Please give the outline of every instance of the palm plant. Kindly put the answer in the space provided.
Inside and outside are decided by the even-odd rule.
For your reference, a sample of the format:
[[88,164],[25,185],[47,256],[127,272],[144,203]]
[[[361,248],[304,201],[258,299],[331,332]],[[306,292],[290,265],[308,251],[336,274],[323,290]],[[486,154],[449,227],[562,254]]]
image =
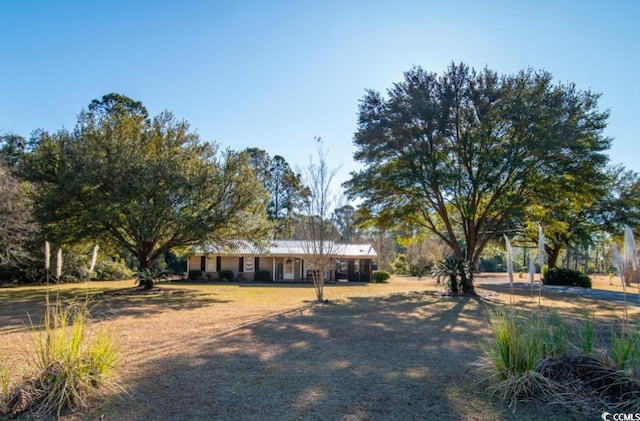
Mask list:
[[158,271],[151,269],[143,269],[138,272],[138,279],[137,281],[139,286],[145,289],[152,289],[160,275]]
[[438,277],[446,277],[449,279],[448,286],[452,293],[458,293],[461,286],[458,278],[462,276],[467,270],[467,265],[464,261],[459,261],[453,256],[451,256],[446,259],[438,261],[432,271],[433,276]]

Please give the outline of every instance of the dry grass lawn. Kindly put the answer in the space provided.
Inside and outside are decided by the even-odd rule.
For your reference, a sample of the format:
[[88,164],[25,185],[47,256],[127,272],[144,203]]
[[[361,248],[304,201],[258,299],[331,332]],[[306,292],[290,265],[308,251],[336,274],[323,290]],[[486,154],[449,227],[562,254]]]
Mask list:
[[[559,420],[584,418],[533,403],[520,405],[514,413],[481,392],[474,384],[477,377],[471,364],[481,355],[479,343],[490,335],[486,317],[487,311],[510,300],[499,287],[478,290],[480,297],[449,297],[435,294],[443,290],[432,279],[394,278],[387,284],[337,284],[324,287],[329,304],[309,305],[315,294],[311,285],[196,284],[178,283],[163,285],[162,289],[183,288],[191,292],[145,296],[94,296],[94,315],[118,334],[123,357],[118,379],[130,395],[114,396],[105,401],[95,402],[90,410],[65,416],[66,420],[393,420],[433,419],[438,420]],[[45,303],[43,286],[0,290],[0,362],[11,367],[17,378],[29,352],[28,313],[37,321]],[[544,295],[543,306],[559,307],[568,317],[579,316],[586,307],[604,321],[622,316],[621,306],[588,299]],[[61,286],[62,296],[83,296],[130,285],[131,281]],[[538,306],[526,291],[518,291],[514,306]],[[638,306],[630,306],[630,315],[637,320]]]

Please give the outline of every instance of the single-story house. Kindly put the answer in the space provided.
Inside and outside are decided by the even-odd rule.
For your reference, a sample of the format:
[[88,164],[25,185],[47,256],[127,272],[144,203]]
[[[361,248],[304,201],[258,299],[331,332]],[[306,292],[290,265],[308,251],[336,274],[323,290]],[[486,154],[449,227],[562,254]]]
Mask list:
[[[202,271],[204,278],[216,279],[220,270],[229,270],[233,272],[236,278],[249,281],[253,279],[255,272],[260,271],[268,271],[274,281],[307,281],[311,282],[313,273],[317,269],[311,264],[313,260],[309,253],[309,244],[302,241],[288,240],[272,240],[265,246],[259,246],[246,242],[236,242],[232,245],[222,247],[210,246],[205,249],[196,250],[195,254],[190,257],[188,261],[187,271],[195,269]],[[371,282],[371,273],[377,254],[370,244],[347,244],[332,242],[325,242],[325,253],[330,260],[329,269],[325,271],[324,276],[325,281],[333,281],[342,280],[354,282]]]

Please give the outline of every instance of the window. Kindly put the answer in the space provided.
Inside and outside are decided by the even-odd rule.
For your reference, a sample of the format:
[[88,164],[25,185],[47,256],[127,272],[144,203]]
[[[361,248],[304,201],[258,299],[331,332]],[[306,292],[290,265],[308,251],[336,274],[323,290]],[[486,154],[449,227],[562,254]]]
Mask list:
[[254,258],[252,257],[245,257],[244,260],[244,272],[254,272]]
[[205,270],[207,272],[216,272],[217,270],[217,260],[215,256],[208,256],[206,257]]

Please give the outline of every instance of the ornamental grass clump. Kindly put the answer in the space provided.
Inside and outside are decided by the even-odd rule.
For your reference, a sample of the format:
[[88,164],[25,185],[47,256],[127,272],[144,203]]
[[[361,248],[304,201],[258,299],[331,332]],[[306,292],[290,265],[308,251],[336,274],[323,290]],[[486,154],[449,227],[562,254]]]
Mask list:
[[614,367],[631,375],[637,377],[639,373],[640,363],[640,325],[632,326],[625,324],[623,327],[622,332],[618,333],[612,326],[611,333],[611,362]]
[[483,347],[485,355],[479,365],[481,370],[485,375],[482,380],[490,382],[488,390],[493,394],[497,395],[511,406],[521,399],[532,398],[543,385],[544,381],[536,371],[537,364],[548,355],[557,355],[567,351],[570,346],[567,337],[567,331],[556,312],[531,313],[527,316],[523,316],[511,311],[499,311],[490,314],[490,322],[493,334],[493,341],[484,342]]
[[88,329],[91,321],[89,309],[86,303],[79,305],[72,302],[64,305],[59,301],[47,307],[42,325],[32,325],[35,355],[31,375],[25,376],[20,384],[3,392],[1,412],[13,418],[26,411],[37,418],[53,415],[60,416],[63,411],[83,408],[87,407],[87,398],[120,388],[111,378],[119,356],[114,336],[108,331],[100,326],[91,336]]
[[533,311],[527,314],[514,311],[499,311],[491,314],[489,318],[493,334],[492,339],[483,343],[484,355],[477,364],[482,375],[479,383],[485,384],[488,392],[515,409],[517,403],[524,400],[536,400],[546,403],[559,405],[571,411],[587,414],[597,414],[603,411],[621,412],[640,408],[640,382],[637,373],[640,344],[638,328],[633,332],[625,329],[620,337],[612,329],[611,352],[595,348],[595,333],[594,322],[587,313],[583,321],[575,322],[564,320],[554,311]]

